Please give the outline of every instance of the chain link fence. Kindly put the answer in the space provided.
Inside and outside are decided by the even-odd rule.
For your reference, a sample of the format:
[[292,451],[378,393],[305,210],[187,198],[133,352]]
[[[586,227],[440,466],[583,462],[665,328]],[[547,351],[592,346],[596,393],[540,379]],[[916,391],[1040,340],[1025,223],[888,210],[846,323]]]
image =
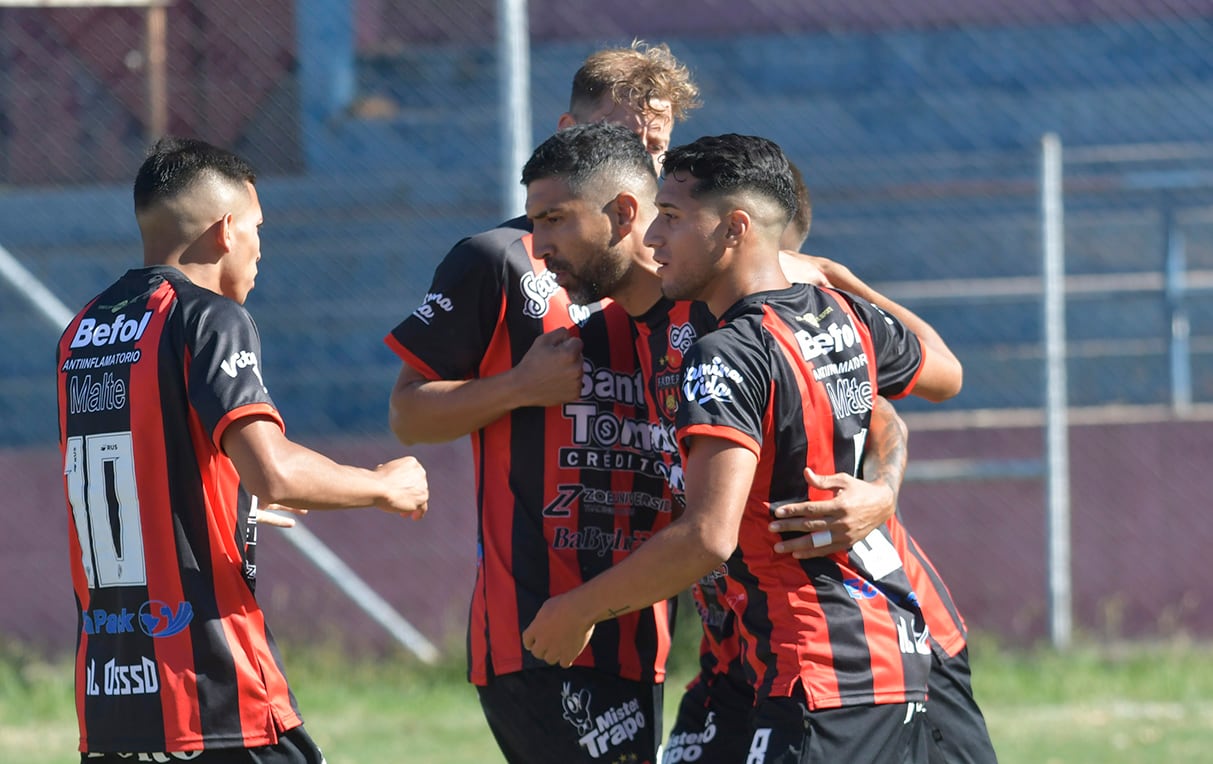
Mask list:
[[[1019,644],[1047,635],[1039,140],[1054,131],[1065,146],[1065,226],[1075,625],[1080,634],[1107,639],[1213,633],[1210,599],[1195,577],[1213,534],[1203,516],[1213,479],[1203,467],[1213,449],[1213,90],[1213,1],[1063,3],[1049,0],[1018,3],[860,0],[818,3],[669,0],[644,18],[628,3],[571,4],[532,0],[529,10],[534,143],[547,135],[566,106],[572,74],[588,52],[640,38],[668,43],[701,84],[704,106],[675,131],[674,143],[720,132],[758,133],[778,141],[803,170],[815,200],[808,251],[835,258],[936,325],[966,365],[966,391],[946,405],[898,404],[911,426],[911,479],[903,492],[903,513],[976,629]],[[162,131],[194,135],[236,149],[256,164],[265,216],[261,273],[248,305],[263,332],[265,377],[294,437],[342,459],[370,464],[403,450],[386,430],[386,403],[399,363],[380,341],[419,302],[436,262],[457,239],[502,220],[501,145],[494,1],[214,0],[63,8],[0,1],[0,254],[73,310],[141,258],[128,188],[150,138]],[[0,568],[3,591],[0,636],[66,649],[74,638],[51,369],[58,327],[32,304],[28,289],[0,280]],[[404,527],[368,512],[311,517],[307,524],[408,619],[442,646],[458,642],[473,572],[475,524],[467,443],[413,449],[430,469],[435,501],[425,523]],[[380,629],[270,530],[261,546],[261,595],[279,632],[375,647],[385,643]]]

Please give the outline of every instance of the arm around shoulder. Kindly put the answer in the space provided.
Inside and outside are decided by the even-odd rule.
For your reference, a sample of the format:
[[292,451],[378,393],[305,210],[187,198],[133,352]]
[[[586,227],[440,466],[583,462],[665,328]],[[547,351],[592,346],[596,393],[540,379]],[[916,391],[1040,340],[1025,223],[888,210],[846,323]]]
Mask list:
[[933,326],[912,311],[877,291],[857,276],[846,266],[827,258],[804,255],[824,274],[830,285],[860,297],[885,311],[899,320],[918,337],[922,344],[924,358],[921,371],[912,393],[932,402],[942,402],[958,395],[963,385],[963,366]]

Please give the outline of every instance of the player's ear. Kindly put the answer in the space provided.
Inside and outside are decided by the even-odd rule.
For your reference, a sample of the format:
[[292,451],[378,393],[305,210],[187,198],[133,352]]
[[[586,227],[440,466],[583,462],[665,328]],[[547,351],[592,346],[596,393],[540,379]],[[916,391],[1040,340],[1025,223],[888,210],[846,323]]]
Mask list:
[[621,235],[627,235],[636,223],[640,207],[639,201],[635,195],[627,191],[616,194],[611,204],[611,211],[614,223],[619,230]]
[[735,209],[730,212],[726,219],[726,237],[727,243],[731,246],[735,246],[739,241],[748,231],[752,224],[749,214],[743,210],[739,209]]
[[214,237],[214,242],[219,251],[225,253],[231,250],[233,245],[234,232],[233,227],[234,218],[231,213],[227,213],[220,220],[216,222],[212,228],[212,232]]
[[565,112],[560,115],[557,122],[557,131],[562,130],[575,125],[577,122],[571,113]]

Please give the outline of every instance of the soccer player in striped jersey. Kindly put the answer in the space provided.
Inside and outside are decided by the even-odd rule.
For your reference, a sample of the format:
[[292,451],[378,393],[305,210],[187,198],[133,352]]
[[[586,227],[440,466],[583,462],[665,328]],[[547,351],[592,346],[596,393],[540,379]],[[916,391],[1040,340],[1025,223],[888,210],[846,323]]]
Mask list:
[[[930,632],[932,659],[925,719],[931,736],[931,761],[935,764],[996,764],[997,757],[972,687],[967,644],[967,626],[944,580],[903,524],[892,538],[920,603]],[[701,670],[685,691],[663,755],[663,764],[694,760],[703,764],[726,764],[744,759],[748,740],[743,737],[754,692],[745,684],[733,616],[716,585],[717,576],[709,575],[691,588],[705,627],[700,656]],[[856,486],[845,475],[813,476],[810,484],[849,500],[844,504],[838,499],[780,506],[769,529],[785,537],[776,550],[804,558],[825,556],[851,547],[891,516],[880,512],[880,503],[858,501],[850,495]],[[828,259],[799,254],[812,224],[811,195],[796,164],[788,162],[797,191],[798,208],[780,240],[781,264],[791,279],[850,291],[908,321],[926,344],[948,353],[942,338],[925,322],[858,279],[847,267]],[[675,303],[671,311],[651,310],[638,321],[641,360],[681,358],[681,350],[668,347],[677,341],[684,345],[690,341],[688,327],[699,337],[715,328],[715,319],[693,308],[701,303]],[[877,397],[864,463],[865,471],[875,481],[889,487],[896,498],[904,470],[906,441],[903,424],[885,398]],[[825,510],[836,520],[824,526],[813,517]],[[670,374],[652,376],[646,368],[646,380],[674,377]],[[668,380],[664,400],[669,401],[672,383]],[[807,545],[815,540],[832,542],[818,547]]]
[[171,761],[319,764],[324,757],[305,731],[279,655],[254,595],[257,502],[323,509],[372,506],[418,519],[427,509],[428,491],[424,470],[412,457],[397,458],[371,470],[342,465],[285,438],[283,422],[262,377],[259,333],[243,305],[257,274],[262,216],[252,168],[239,156],[194,139],[162,139],[142,164],[134,184],[134,208],[144,247],[144,266],[130,270],[86,305],[69,324],[57,345],[59,433],[70,528],[71,571],[79,621],[75,678],[82,761]]
[[[680,565],[684,576],[689,561],[695,558],[694,549],[687,555],[674,553],[671,560],[662,561],[659,550],[670,547],[669,539],[673,533],[660,533],[634,557],[569,596],[558,598],[541,612],[535,623],[528,629],[525,638],[529,647],[537,654],[555,662],[563,662],[578,652],[577,626],[584,628],[609,615],[598,607],[602,603],[594,595],[606,592],[608,601],[619,597],[625,603],[624,610],[645,599],[639,592],[660,590],[667,585],[675,588]],[[910,602],[892,631],[898,635],[890,642],[887,627],[882,640],[879,636],[874,642],[885,649],[884,664],[878,661],[875,673],[883,687],[868,693],[878,695],[882,702],[887,703],[895,699],[903,702],[915,699],[921,700],[922,691],[925,687],[925,668],[923,655],[926,651],[921,632],[921,614],[916,612],[905,575],[898,570],[897,557],[886,537],[882,536],[883,546],[874,541],[868,542],[879,547],[878,561],[882,561],[882,570],[878,583],[892,592],[901,591],[900,602]],[[856,693],[853,685],[857,678],[860,685],[865,684],[862,676],[865,671],[872,672],[872,665],[864,666],[861,660],[850,665],[840,665],[835,673],[836,679],[832,692],[819,689],[812,696],[812,705],[829,707],[845,696],[847,704],[864,703],[864,692]],[[940,394],[939,381],[941,362],[946,369],[951,353],[939,353],[936,358],[923,361],[921,356],[905,367],[915,373],[921,372],[924,376],[919,380],[919,391],[933,396]],[[783,669],[784,675],[770,681],[777,689],[777,693],[790,690],[799,685],[786,665]],[[845,629],[837,629],[837,636],[832,629],[831,634],[847,645],[847,640],[865,642],[863,631],[852,634]],[[644,559],[646,573],[640,577],[622,578],[625,582],[621,588],[617,585],[626,569],[634,571]],[[883,380],[891,392],[903,392],[898,386],[907,387],[912,375],[907,379],[894,379],[891,383],[888,376]],[[838,367],[840,375],[844,366],[853,372],[863,367],[858,361],[848,360]],[[750,549],[751,556],[761,553],[772,557],[771,542],[767,539],[765,549]],[[845,603],[841,606],[835,601],[834,609],[836,618],[846,619]],[[771,688],[762,682],[756,682],[760,698],[770,694]],[[851,441],[850,464],[833,466],[845,466],[849,472],[858,456]],[[801,475],[804,464],[796,476],[802,491],[810,486]],[[900,676],[894,671],[890,677],[890,667],[897,663],[905,663]],[[872,588],[860,587],[859,591],[863,594],[882,591],[871,583]],[[569,624],[560,622],[571,618],[574,625],[570,633],[560,633]],[[902,660],[895,660],[897,653],[908,646],[909,651]],[[733,597],[743,597],[739,601],[744,602],[745,589],[733,592]],[[763,509],[762,516],[764,523],[770,520],[769,510]],[[950,369],[958,374],[954,382],[959,383],[959,366],[955,365]],[[867,408],[860,413],[858,404],[854,416],[867,415]],[[693,462],[688,464],[687,473],[689,477],[693,475]],[[810,565],[816,563],[788,561],[794,565]],[[861,554],[866,547],[859,544],[859,551],[851,554]],[[864,582],[861,575],[851,585]],[[686,527],[685,520],[672,528]],[[886,614],[885,627],[889,626],[890,614]],[[850,591],[845,584],[840,584],[842,591]],[[727,555],[718,548],[710,551]],[[814,464],[821,473],[823,464]],[[840,592],[837,587],[832,593],[837,596]],[[859,756],[850,760],[862,760],[864,756]],[[852,395],[849,400],[861,400]],[[732,583],[731,575],[724,579]],[[795,201],[788,206],[794,210]],[[913,342],[913,349],[917,351],[917,344]],[[918,369],[918,361],[924,367]],[[785,479],[783,487],[788,487]],[[823,646],[819,640],[817,647]],[[691,499],[694,508],[694,495]],[[785,493],[785,498],[792,494]]]
[[[521,631],[548,597],[573,588],[618,562],[671,519],[661,454],[653,448],[629,317],[611,301],[575,303],[558,283],[561,274],[534,255],[529,221],[522,217],[459,242],[439,264],[424,303],[392,330],[385,340],[404,362],[389,403],[391,428],[403,442],[437,442],[471,434],[477,494],[477,568],[468,620],[469,679],[477,688],[485,718],[507,761],[534,764],[589,760],[654,762],[661,737],[662,685],[670,635],[667,603],[640,609],[602,629],[571,669],[555,669],[523,649]],[[641,137],[649,165],[668,147],[670,127],[696,105],[697,91],[686,68],[663,46],[636,45],[593,53],[575,75],[569,109],[558,125],[609,121]]]

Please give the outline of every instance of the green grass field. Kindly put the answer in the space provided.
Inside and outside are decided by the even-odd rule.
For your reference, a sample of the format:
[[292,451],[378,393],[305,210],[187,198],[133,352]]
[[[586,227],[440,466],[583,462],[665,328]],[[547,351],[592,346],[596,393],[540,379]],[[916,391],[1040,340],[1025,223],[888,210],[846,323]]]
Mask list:
[[[1204,644],[1124,645],[1113,648],[1080,647],[1064,655],[1050,651],[1010,652],[979,641],[971,647],[975,688],[1003,764],[1140,764],[1147,761],[1186,764],[1213,762],[1213,646]],[[424,668],[403,657],[373,661],[347,661],[335,650],[289,646],[283,651],[310,733],[323,746],[330,764],[490,764],[501,761],[481,717],[475,693],[463,678],[461,656],[437,668]],[[66,661],[47,662],[10,647],[0,656],[0,762],[16,764],[64,764],[78,761],[70,668]],[[691,668],[688,659],[679,660],[667,696],[667,719],[671,718],[682,686]]]

